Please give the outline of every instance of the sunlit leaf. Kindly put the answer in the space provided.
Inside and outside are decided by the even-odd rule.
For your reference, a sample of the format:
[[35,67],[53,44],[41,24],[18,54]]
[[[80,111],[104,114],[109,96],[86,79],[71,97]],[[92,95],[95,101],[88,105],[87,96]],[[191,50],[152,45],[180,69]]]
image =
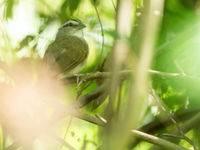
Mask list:
[[135,0],[137,6],[141,7],[142,5],[143,7],[143,0]]
[[60,11],[61,9],[60,14],[61,18],[61,22],[62,22],[66,21],[69,17],[73,16],[74,13],[78,7],[80,3],[80,0],[65,0],[62,5]]
[[24,47],[28,45],[30,41],[31,43],[32,39],[33,41],[35,37],[34,35],[27,35],[20,43],[18,49],[17,47],[17,51],[22,49]]
[[68,6],[71,14],[73,14],[76,9],[77,9],[79,4],[80,4],[80,0],[68,0],[69,5],[68,3],[69,6]]
[[12,18],[13,14],[13,12],[14,2],[16,1],[12,0],[6,0],[5,5],[5,12],[4,13],[6,18]]

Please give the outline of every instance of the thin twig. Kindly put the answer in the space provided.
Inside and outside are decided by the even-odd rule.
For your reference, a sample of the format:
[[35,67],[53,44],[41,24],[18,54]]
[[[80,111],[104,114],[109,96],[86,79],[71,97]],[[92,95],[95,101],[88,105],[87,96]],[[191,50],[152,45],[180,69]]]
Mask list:
[[[180,146],[163,139],[151,135],[137,130],[133,130],[130,132],[134,133],[134,134],[136,137],[153,144],[160,146],[164,148],[167,148],[173,150],[186,150],[186,149]],[[82,119],[88,121],[97,125],[103,126],[107,125],[105,123],[101,122],[96,118],[93,117],[93,116],[86,114],[82,115]],[[67,147],[71,149],[72,149],[71,146],[62,139],[58,137],[56,140],[57,140]]]
[[[63,139],[66,140],[67,134],[69,130],[72,120],[72,116],[70,116],[69,121],[67,124],[66,130],[64,135]],[[63,144],[61,142],[61,145],[60,150],[62,150]]]
[[116,7],[113,0],[111,0],[112,2],[112,4],[115,10],[115,12],[117,12],[117,8]]
[[[150,135],[146,136],[147,134],[145,133],[137,132],[136,137],[138,138],[142,138],[140,139],[145,140],[149,142],[163,147],[162,143],[163,141],[161,140],[164,140],[164,145],[167,146],[165,145],[166,143],[169,147],[167,148],[171,147],[171,149],[180,150],[185,150],[185,149],[177,145],[167,141],[167,144],[166,141],[166,140],[155,137]],[[93,116],[87,114],[83,114],[83,112],[80,116],[80,112],[75,112],[77,113],[71,112],[73,116],[77,117],[84,120],[88,121],[97,125],[103,126],[107,125],[105,123],[101,121],[97,118]],[[187,121],[183,125],[181,128],[181,129],[184,133],[188,131],[189,130],[195,126],[193,125],[198,125],[200,121],[200,113],[199,113],[196,115],[191,119]],[[77,109],[81,107],[82,106],[84,106],[78,103],[74,105],[79,105],[73,108],[77,108]],[[172,133],[175,134],[178,132],[176,131],[174,132]],[[66,113],[65,114],[66,116]]]
[[160,107],[162,111],[166,114],[175,125],[177,129],[179,132],[179,134],[183,136],[184,135],[182,130],[180,128],[177,122],[174,118],[170,112],[168,112],[167,108],[164,104],[163,102],[162,104],[162,102],[156,93],[154,89],[151,89],[151,94],[154,98],[154,99],[156,102],[158,106],[159,107]]
[[88,144],[88,140],[86,139],[87,137],[86,133],[84,136],[84,140],[82,141],[84,141],[82,146],[80,150],[86,150],[87,144]]
[[99,59],[95,69],[95,71],[97,71],[100,65],[103,54],[104,48],[104,32],[102,22],[97,8],[93,0],[91,0],[92,4],[94,5],[95,11],[97,15],[101,30],[102,42],[102,46]]
[[78,111],[73,112],[72,114],[73,116],[86,121],[100,126],[103,127],[107,126],[106,125],[106,122],[102,120],[95,116],[88,114],[82,112],[77,110]]
[[[110,72],[93,72],[91,73],[81,74],[77,74],[70,77],[64,78],[63,81],[68,84],[72,83],[76,83],[77,79],[78,78],[80,78],[78,79],[84,82],[92,80],[100,79],[105,78],[109,78],[114,73]],[[200,80],[200,77],[196,76],[193,76],[177,73],[163,72],[155,70],[150,69],[148,70],[147,71],[147,72],[153,75],[157,75],[164,78],[178,78],[178,77],[182,78],[193,79]],[[134,70],[125,70],[117,72],[122,77],[124,77],[130,75],[134,72],[136,71]]]
[[53,135],[54,139],[61,143],[61,144],[70,150],[75,150],[75,148],[71,146],[71,145],[61,138],[57,136],[54,135],[54,137]]
[[[150,143],[160,146],[164,148],[167,148],[173,150],[186,150],[186,149],[180,146],[166,140],[143,132],[136,130],[132,130],[131,132],[137,137],[135,138],[139,138]],[[98,118],[95,117],[87,114],[83,114],[82,112],[81,116],[79,113],[81,112],[76,113],[78,114],[74,114],[74,116],[78,115],[78,118],[80,118],[87,121],[95,124],[101,126],[105,126],[106,124],[98,119]],[[62,143],[66,146],[69,147],[69,144],[64,141],[63,139],[59,138],[57,140]]]
[[[151,89],[151,93],[155,100],[158,105],[163,111],[170,119],[175,125],[177,129],[177,132],[178,130],[180,136],[179,137],[179,138],[183,139],[193,146],[194,148],[194,150],[196,149],[196,148],[193,141],[184,135],[184,133],[181,129],[179,125],[175,119],[169,111],[168,113],[167,107],[162,102],[156,93],[154,89]],[[163,134],[164,137],[164,135],[167,136],[171,136],[178,137],[177,135],[168,134],[164,133],[166,134]]]
[[186,141],[191,145],[193,146],[194,150],[197,150],[195,145],[193,141],[187,137],[185,136],[179,135],[181,136],[172,134],[165,133],[160,136],[163,136],[170,137],[178,139],[181,139]]
[[175,64],[178,69],[179,71],[180,69],[180,73],[184,75],[185,75],[184,69],[181,67],[177,60],[174,61]]
[[172,150],[188,150],[185,148],[175,144],[168,141],[155,136],[153,136],[149,134],[136,130],[132,130],[131,132],[134,133],[134,134],[137,138],[141,138],[143,140],[156,145],[160,146],[160,147]]
[[[181,125],[181,130],[185,133],[186,133],[192,129],[193,128],[198,126],[200,122],[200,113],[198,113],[190,119],[184,122],[182,126]],[[175,135],[179,133],[179,132],[177,129],[173,131],[169,134],[171,134]],[[164,138],[168,140],[170,141],[172,141],[175,139],[168,137]],[[155,150],[160,150],[160,148],[153,147],[150,149]]]
[[[171,118],[170,120],[169,116],[167,116],[163,118],[159,118],[139,128],[138,130],[142,131],[146,133],[152,134],[158,131],[168,127],[171,125],[172,125]],[[180,122],[183,122],[189,119],[197,114],[200,110],[200,109],[190,109],[192,110],[187,110],[185,111],[180,113],[180,112],[175,115],[175,117],[179,119]],[[131,148],[136,147],[137,144],[141,142],[140,141],[139,139],[135,140],[130,144],[130,146]],[[173,135],[175,135],[174,133]]]
[[122,87],[122,83],[120,83],[118,93],[118,97],[117,106],[117,110],[116,111],[119,116],[120,112],[119,114],[120,111],[121,101],[122,93],[121,95]]
[[[77,113],[78,110],[83,107],[89,103],[93,100],[99,97],[103,91],[103,90],[105,86],[104,84],[103,84],[93,91],[85,95],[80,97],[78,100],[67,106],[62,106],[63,108],[61,112],[53,114],[56,116],[53,116],[50,124],[53,123],[54,123],[59,120],[69,115],[72,115],[81,118],[81,116],[79,116],[79,113]],[[102,122],[102,121],[98,119],[98,120]]]

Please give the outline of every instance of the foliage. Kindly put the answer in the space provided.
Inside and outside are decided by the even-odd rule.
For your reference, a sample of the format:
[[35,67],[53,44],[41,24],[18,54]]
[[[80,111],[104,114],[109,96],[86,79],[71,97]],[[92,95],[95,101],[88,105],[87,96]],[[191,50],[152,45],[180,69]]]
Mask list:
[[[1,103],[0,119],[1,123],[0,142],[1,149],[16,149],[22,146],[26,149],[35,144],[36,149],[47,149],[54,146],[58,149],[78,149],[82,150],[105,149],[159,149],[156,145],[164,149],[170,148],[179,149],[190,148],[199,149],[199,118],[200,68],[199,49],[200,33],[199,26],[200,0],[161,0],[158,4],[154,5],[158,0],[59,0],[5,0],[0,3],[0,66],[1,70],[0,74],[1,84],[0,89]],[[89,46],[89,54],[86,64],[79,74],[66,76],[59,78],[50,73],[41,65],[45,51],[50,43],[54,41],[58,28],[70,18],[78,18],[88,25],[83,35]],[[59,141],[53,145],[48,145],[43,135],[44,130],[55,130],[56,135],[53,134],[53,141]],[[159,137],[162,141],[153,141],[153,137],[137,132],[137,130]],[[29,110],[33,111],[31,115],[25,115]],[[39,130],[37,126],[41,127],[41,123],[46,126]],[[23,116],[18,117],[19,113],[22,109]],[[37,98],[43,101],[32,100]],[[32,91],[35,95],[31,96]],[[34,118],[25,118],[29,116]],[[48,121],[52,119],[53,123]],[[12,111],[16,112],[11,115]]]

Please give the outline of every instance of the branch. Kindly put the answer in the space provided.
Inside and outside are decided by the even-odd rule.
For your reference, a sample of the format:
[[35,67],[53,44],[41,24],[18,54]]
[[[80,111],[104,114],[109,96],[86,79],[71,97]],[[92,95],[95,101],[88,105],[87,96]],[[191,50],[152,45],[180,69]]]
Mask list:
[[69,150],[75,150],[75,148],[73,147],[63,139],[57,136],[54,136],[55,140],[56,140],[64,146]]
[[153,136],[149,134],[147,134],[143,132],[135,130],[130,131],[135,134],[133,135],[137,136],[136,137],[148,142],[159,146],[163,148],[169,149],[172,150],[187,150],[187,149],[173,143],[168,141],[155,136]]
[[[96,117],[92,116],[91,115],[82,113],[78,110],[79,108],[85,106],[82,104],[86,104],[87,101],[99,92],[95,91],[97,92],[93,91],[94,95],[92,93],[90,96],[86,95],[84,97],[80,98],[85,103],[80,103],[80,102],[72,104],[69,107],[73,108],[74,111],[66,111],[63,113],[60,114],[63,115],[59,117],[65,117],[65,116],[70,114],[73,115],[73,116],[81,119],[92,123],[97,125],[105,127],[107,123],[101,120]],[[134,133],[135,137],[140,139],[156,145],[173,150],[186,150],[186,149],[180,146],[166,140],[156,137],[140,131],[134,130],[130,131],[133,133]],[[200,120],[200,113],[197,113],[199,114],[194,116],[191,120],[187,121],[187,123],[183,124],[186,126],[182,126],[181,129],[184,131],[189,130],[188,128],[194,125],[195,123],[197,126]],[[100,89],[99,91],[101,91]],[[70,110],[72,110],[71,108]]]
[[[134,133],[135,137],[148,142],[162,147],[165,148],[173,150],[186,150],[186,149],[180,146],[168,141],[146,133],[136,130],[133,130],[130,132]],[[97,125],[105,127],[106,125],[106,123],[101,121],[97,118],[96,118],[93,116],[87,114],[83,114],[82,112],[81,116],[79,112],[76,113],[72,115],[74,116],[84,120],[92,123]],[[63,141],[60,141],[61,139],[58,140],[63,143]]]
[[[91,117],[87,116],[89,115],[84,115],[85,114],[80,115],[79,109],[83,107],[89,103],[93,100],[99,97],[102,92],[103,92],[105,87],[108,84],[104,83],[93,91],[83,96],[82,96],[77,100],[71,104],[67,106],[63,105],[59,106],[61,107],[63,111],[57,111],[60,113],[55,113],[55,116],[51,117],[54,119],[52,119],[52,123],[56,122],[56,121],[61,119],[69,115],[71,115],[77,117],[81,119],[83,119],[83,116],[86,118],[84,120],[94,123],[98,120],[94,119],[96,120],[91,120]],[[105,125],[102,122],[101,121],[101,126]]]
[[[181,127],[181,130],[185,133],[186,133],[192,129],[193,128],[199,126],[200,120],[200,112],[198,113],[193,117],[185,122]],[[176,130],[172,132],[174,133],[172,134],[177,134],[178,132],[178,130]]]
[[[198,113],[193,117],[185,122],[184,123],[181,127],[181,130],[185,133],[186,133],[192,129],[192,128],[197,127],[199,126],[200,120],[200,112]],[[171,134],[178,135],[179,131],[177,129],[173,131],[169,134]],[[171,137],[166,137],[165,139],[172,141],[175,139]],[[160,148],[158,148],[152,147],[153,150],[160,150]]]
[[103,25],[98,11],[97,6],[96,6],[94,1],[92,0],[91,1],[94,6],[96,14],[97,15],[101,30],[102,41],[102,45],[99,59],[97,64],[95,70],[99,70],[98,69],[100,65],[103,54],[104,48],[104,34]]
[[[164,128],[173,124],[171,121],[170,117],[168,116],[166,117],[160,118],[153,121],[143,126],[138,130],[140,130],[144,132],[151,133],[155,133],[155,132],[160,130]],[[177,117],[178,119],[178,120],[182,122],[187,120],[197,114],[200,110],[200,109],[190,109],[192,110],[187,110],[183,112],[178,113],[174,115],[176,119]]]
[[96,117],[79,111],[77,111],[71,115],[73,115],[73,116],[86,121],[100,126],[105,127],[107,122],[105,120],[104,122],[105,118],[104,120]]
[[[165,148],[172,150],[186,150],[186,149],[180,146],[168,141],[146,133],[136,130],[133,130],[130,132],[134,133],[135,137],[148,142],[162,147]],[[104,122],[97,118],[88,114],[84,114],[77,111],[76,113],[73,113],[73,116],[77,117],[84,120],[92,123],[97,125],[105,127],[106,126],[106,122]],[[59,141],[62,142],[63,144],[63,141],[60,141],[61,140],[63,139],[59,139]]]
[[[163,130],[161,129],[166,128],[173,124],[173,123],[168,115],[167,117],[165,117],[154,120],[151,122],[139,128],[138,130],[142,131],[146,133],[152,134],[159,131],[159,130]],[[183,122],[184,122],[189,119],[196,115],[200,110],[198,107],[197,109],[193,109],[184,111],[185,112],[180,112],[174,115],[178,120],[178,121]],[[142,141],[138,139],[131,142],[133,143],[130,143],[130,147],[132,148],[136,146],[139,142],[140,142]]]
[[85,95],[80,97],[81,98],[77,98],[79,99],[73,102],[73,103],[68,106],[70,108],[74,108],[78,109],[83,107],[89,103],[93,100],[99,97],[102,93],[107,85],[105,82],[104,84],[103,84],[98,87],[93,91]]
[[[63,79],[64,82],[69,84],[70,83],[76,83],[77,81],[78,80],[84,82],[92,80],[100,79],[104,78],[108,78],[112,76],[113,73],[111,72],[97,72],[93,73],[79,74],[72,75],[74,76],[68,77]],[[159,71],[150,69],[151,70],[147,70],[147,72],[153,75],[158,75],[158,76],[170,78],[170,77],[174,78],[178,77],[192,79],[196,79],[200,80],[200,77],[187,75],[178,73],[174,73],[164,72]],[[125,70],[118,72],[120,76],[121,77],[125,77],[132,74],[132,73],[136,71],[134,70]]]

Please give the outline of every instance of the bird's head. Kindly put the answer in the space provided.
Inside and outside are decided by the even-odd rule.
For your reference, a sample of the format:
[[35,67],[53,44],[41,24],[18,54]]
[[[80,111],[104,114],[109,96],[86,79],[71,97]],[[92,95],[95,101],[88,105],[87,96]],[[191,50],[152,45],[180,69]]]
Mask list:
[[59,31],[61,31],[66,34],[75,34],[79,32],[81,32],[82,29],[86,27],[79,19],[71,19],[67,21],[59,28]]
[[79,19],[71,19],[67,21],[60,27],[63,28],[68,28],[71,29],[69,28],[73,29],[80,30],[86,27]]

